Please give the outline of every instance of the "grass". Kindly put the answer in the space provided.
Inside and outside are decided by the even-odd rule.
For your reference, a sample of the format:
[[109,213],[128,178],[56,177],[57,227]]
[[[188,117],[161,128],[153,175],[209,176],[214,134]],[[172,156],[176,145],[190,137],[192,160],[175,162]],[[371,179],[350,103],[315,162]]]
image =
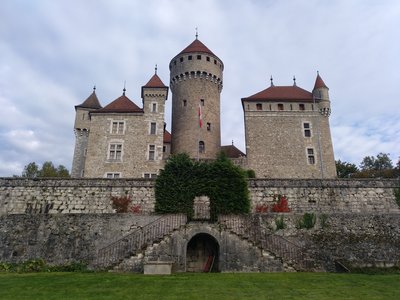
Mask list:
[[143,299],[288,299],[400,299],[400,274],[376,275],[356,274],[312,273],[242,273],[178,274],[168,276],[151,276],[132,274],[98,273],[27,273],[23,274],[7,273],[0,273],[0,299]]

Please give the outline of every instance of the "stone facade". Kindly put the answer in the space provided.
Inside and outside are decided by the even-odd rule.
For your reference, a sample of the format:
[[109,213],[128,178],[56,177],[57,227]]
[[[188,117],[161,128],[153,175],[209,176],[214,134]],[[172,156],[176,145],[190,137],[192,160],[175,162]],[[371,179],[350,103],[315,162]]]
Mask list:
[[[141,214],[150,214],[154,212],[155,201],[154,180],[136,179],[66,179],[62,180],[52,179],[36,179],[0,178],[0,215],[28,213],[36,214],[95,213],[113,213],[111,196],[128,196],[132,199],[131,207],[135,206]],[[395,201],[394,190],[400,184],[395,180],[315,180],[251,179],[249,183],[249,188],[252,212],[256,212],[257,205],[266,205],[270,210],[275,200],[273,195],[282,194],[287,195],[289,206],[293,212],[316,212],[391,213],[400,211]]]

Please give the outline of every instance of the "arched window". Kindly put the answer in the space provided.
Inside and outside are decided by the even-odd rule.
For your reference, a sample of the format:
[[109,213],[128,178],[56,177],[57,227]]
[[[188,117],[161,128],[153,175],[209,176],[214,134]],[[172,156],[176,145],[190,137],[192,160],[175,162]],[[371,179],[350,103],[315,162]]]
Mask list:
[[204,141],[199,141],[199,153],[204,153],[205,151],[205,145]]

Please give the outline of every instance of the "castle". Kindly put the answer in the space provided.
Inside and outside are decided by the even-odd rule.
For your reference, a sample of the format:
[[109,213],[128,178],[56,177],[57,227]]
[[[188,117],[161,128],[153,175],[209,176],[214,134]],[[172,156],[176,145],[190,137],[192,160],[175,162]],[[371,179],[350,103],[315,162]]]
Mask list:
[[170,87],[172,94],[172,130],[171,135],[165,128],[165,102],[168,96],[168,88],[157,75],[157,71],[142,88],[142,108],[138,106],[125,95],[125,88],[121,96],[104,107],[101,106],[94,89],[92,94],[80,105],[75,106],[76,115],[74,127],[76,139],[71,176],[77,178],[81,177],[132,178],[154,178],[163,167],[169,155],[185,152],[193,159],[214,159],[221,150],[242,167],[254,170],[257,178],[336,178],[336,170],[329,124],[330,107],[329,90],[318,73],[312,93],[297,86],[295,79],[293,86],[275,86],[271,76],[271,86],[251,96],[241,99],[244,113],[246,155],[233,145],[221,146],[220,112],[220,96],[223,86],[223,75],[224,65],[221,59],[203,44],[196,36],[195,40],[172,59],[169,65],[170,73]]

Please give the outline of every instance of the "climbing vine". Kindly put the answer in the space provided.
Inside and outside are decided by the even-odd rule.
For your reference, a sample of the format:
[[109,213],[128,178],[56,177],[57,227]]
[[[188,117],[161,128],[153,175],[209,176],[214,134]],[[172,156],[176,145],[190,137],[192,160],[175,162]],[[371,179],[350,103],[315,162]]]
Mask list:
[[236,214],[249,212],[250,205],[247,181],[246,172],[239,167],[234,165],[225,155],[220,154],[216,160],[211,162],[194,161],[186,154],[179,154],[171,157],[158,177],[156,181],[155,190],[156,203],[155,208],[156,213],[164,214],[169,213],[186,213],[189,217],[193,216],[193,201],[196,196],[208,196],[210,200],[210,214],[212,220],[216,220],[218,214]]

